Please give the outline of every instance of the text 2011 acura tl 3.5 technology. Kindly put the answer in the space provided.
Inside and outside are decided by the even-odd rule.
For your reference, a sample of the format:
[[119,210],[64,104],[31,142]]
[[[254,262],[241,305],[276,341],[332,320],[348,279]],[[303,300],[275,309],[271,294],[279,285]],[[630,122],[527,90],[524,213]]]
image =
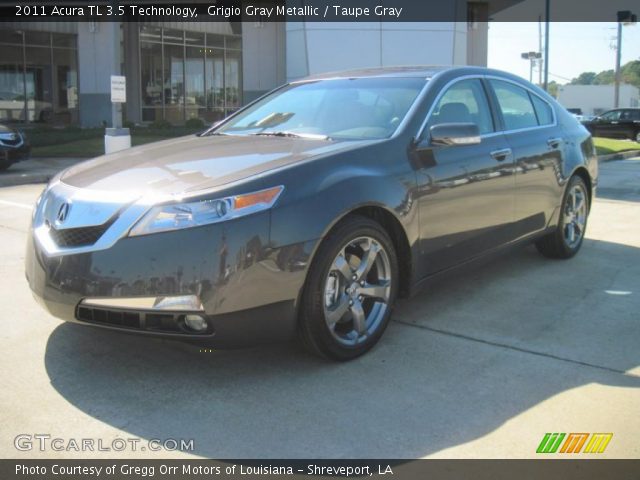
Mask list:
[[415,67],[358,71],[315,77],[287,84],[253,103],[201,135],[165,141],[101,157],[71,167],[51,181],[36,204],[26,260],[26,275],[37,300],[55,316],[73,322],[228,347],[293,338],[296,334],[311,351],[336,359],[349,359],[368,351],[383,335],[397,297],[407,295],[436,274],[517,243],[533,242],[548,257],[569,258],[580,249],[597,180],[597,161],[589,132],[542,90],[517,77],[497,71],[472,67],[450,68]]

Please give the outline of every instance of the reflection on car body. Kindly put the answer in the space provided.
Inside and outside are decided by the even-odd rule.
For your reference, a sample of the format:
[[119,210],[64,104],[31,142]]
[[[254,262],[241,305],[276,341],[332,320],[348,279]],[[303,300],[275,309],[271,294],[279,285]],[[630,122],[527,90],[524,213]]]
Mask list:
[[378,341],[388,324],[396,297],[408,295],[442,272],[516,244],[532,242],[548,257],[570,258],[580,249],[597,180],[597,161],[590,133],[540,88],[508,73],[476,67],[399,67],[322,75],[292,82],[266,95],[202,134],[138,147],[73,166],[52,180],[36,204],[25,267],[31,290],[49,312],[71,322],[226,347],[293,338],[295,332],[311,351],[342,361],[363,354]]

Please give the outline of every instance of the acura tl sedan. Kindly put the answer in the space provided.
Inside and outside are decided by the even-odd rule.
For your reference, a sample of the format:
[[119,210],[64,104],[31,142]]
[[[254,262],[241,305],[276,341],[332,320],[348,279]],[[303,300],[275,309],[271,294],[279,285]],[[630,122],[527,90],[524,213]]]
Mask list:
[[533,242],[544,256],[567,259],[580,250],[597,181],[597,161],[590,133],[544,91],[518,77],[498,71],[473,67],[439,68],[405,67],[354,71],[308,78],[281,86],[200,135],[164,141],[93,159],[65,170],[50,182],[36,204],[26,260],[26,275],[37,300],[55,316],[76,323],[202,343],[218,349],[298,337],[312,352],[339,360],[355,358],[373,347],[386,329],[397,297],[407,296],[438,274],[515,245]]

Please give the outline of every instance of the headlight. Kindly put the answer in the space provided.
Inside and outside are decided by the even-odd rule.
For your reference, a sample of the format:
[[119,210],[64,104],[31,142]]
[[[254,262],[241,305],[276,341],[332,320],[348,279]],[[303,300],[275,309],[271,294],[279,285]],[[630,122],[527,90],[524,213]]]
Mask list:
[[200,226],[224,221],[268,209],[274,204],[285,187],[278,186],[261,191],[218,199],[164,205],[151,208],[133,227],[128,235],[133,236],[150,234]]

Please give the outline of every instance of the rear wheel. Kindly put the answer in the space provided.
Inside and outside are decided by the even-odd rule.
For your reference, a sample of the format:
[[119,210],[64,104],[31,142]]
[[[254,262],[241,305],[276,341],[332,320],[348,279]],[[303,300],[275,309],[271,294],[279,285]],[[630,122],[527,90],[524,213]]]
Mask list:
[[385,230],[377,223],[365,217],[353,215],[346,218],[324,240],[310,269],[303,297],[299,327],[300,335],[305,345],[311,352],[337,360],[347,360],[360,356],[371,348],[381,337],[389,321],[398,288],[398,262],[393,244]]
[[563,199],[558,228],[553,232],[538,240],[536,246],[539,252],[548,257],[555,258],[571,258],[579,251],[584,238],[589,210],[589,199],[586,185],[583,179],[576,175],[571,178],[568,185]]

